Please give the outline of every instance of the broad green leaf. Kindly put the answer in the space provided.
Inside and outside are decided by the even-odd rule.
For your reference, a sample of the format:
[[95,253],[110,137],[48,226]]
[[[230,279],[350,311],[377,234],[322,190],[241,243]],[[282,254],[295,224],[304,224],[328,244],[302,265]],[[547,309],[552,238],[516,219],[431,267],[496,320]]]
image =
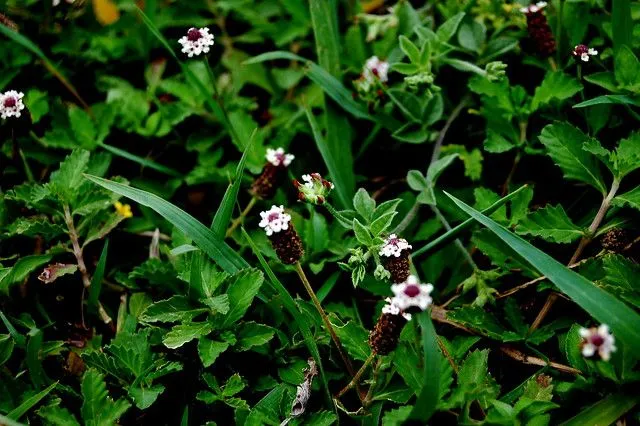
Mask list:
[[352,226],[356,237],[359,242],[365,246],[369,246],[373,244],[373,239],[370,233],[366,227],[357,219],[353,219]]
[[486,41],[486,27],[481,23],[472,19],[471,21],[466,21],[460,25],[457,38],[460,45],[466,49],[470,50],[477,53],[481,52]]
[[202,313],[207,312],[207,308],[198,307],[194,307],[190,302],[188,298],[184,296],[176,295],[168,299],[160,301],[148,306],[140,316],[140,320],[147,323],[160,322],[186,322],[190,321],[196,316]]
[[75,190],[82,182],[82,176],[88,164],[90,155],[88,151],[79,149],[71,152],[60,165],[59,169],[51,174],[49,185],[51,191],[59,196],[64,203],[71,203],[76,195]]
[[157,385],[149,386],[138,384],[139,385],[132,386],[128,388],[128,393],[131,398],[134,402],[137,408],[143,410],[150,407],[157,399],[162,392],[164,392],[165,388],[163,385]]
[[487,152],[494,153],[501,153],[506,152],[516,147],[516,144],[512,142],[499,133],[492,130],[488,128],[486,137],[484,141],[484,148]]
[[621,207],[626,206],[636,209],[636,210],[640,210],[640,186],[639,186],[625,193],[616,196],[612,201],[612,205]]
[[405,36],[401,35],[399,38],[399,44],[402,51],[406,54],[412,64],[420,64],[420,51],[416,45],[412,42]]
[[367,343],[368,337],[368,332],[362,325],[355,321],[351,320],[343,324],[337,318],[332,318],[331,322],[336,325],[335,330],[343,345],[350,357],[357,360],[364,361],[368,358],[371,353],[371,349]]
[[164,336],[163,341],[165,346],[171,349],[175,349],[180,347],[194,339],[196,339],[209,334],[213,329],[213,325],[208,322],[200,322],[198,323],[188,323],[175,326]]
[[537,87],[531,103],[531,110],[533,111],[537,110],[540,106],[549,104],[553,100],[557,100],[561,101],[570,98],[582,90],[583,87],[578,80],[568,75],[561,72],[548,72],[541,84]]
[[366,190],[361,187],[356,193],[353,199],[353,205],[356,211],[364,218],[368,221],[371,220],[373,214],[376,206],[376,201],[372,198],[370,196]]
[[440,368],[442,360],[442,356],[437,341],[438,338],[430,316],[430,311],[418,315],[417,319],[420,325],[421,330],[423,353],[423,373],[424,377],[422,387],[410,416],[414,420],[426,423],[435,412],[440,398]]
[[574,224],[567,215],[562,206],[558,204],[556,207],[549,205],[528,214],[525,218],[520,221],[515,230],[518,234],[536,236],[548,241],[558,243],[569,243],[577,240],[585,235],[585,231],[580,227]]
[[438,40],[442,43],[447,42],[456,33],[461,22],[465,15],[465,12],[460,12],[452,17],[446,21],[437,29],[436,33]]
[[217,358],[229,347],[229,343],[211,340],[205,337],[201,337],[198,342],[198,353],[203,364],[205,368],[210,366],[214,364]]
[[236,344],[237,350],[242,351],[248,350],[255,346],[260,346],[265,344],[273,338],[275,331],[273,328],[263,324],[259,324],[255,322],[246,322],[239,326],[236,333],[238,340]]
[[615,335],[631,349],[635,351],[640,351],[640,315],[609,293],[595,286],[592,282],[568,268],[489,218],[447,193],[457,206],[494,233],[536,269],[558,287],[558,289],[570,298],[598,321],[609,325]]
[[613,394],[608,396],[596,403],[588,407],[572,418],[563,423],[559,426],[591,426],[610,425],[615,423],[616,421],[640,402],[640,394],[628,393]]
[[69,116],[69,121],[71,129],[76,140],[80,145],[81,147],[92,150],[96,145],[95,141],[97,134],[95,126],[90,116],[83,109],[76,107],[71,107],[68,112]]
[[251,305],[255,296],[257,295],[264,280],[264,276],[262,272],[254,268],[244,270],[232,276],[229,280],[229,286],[227,292],[230,308],[221,325],[222,328],[229,327],[242,318]]
[[449,404],[451,404],[455,407],[459,407],[463,405],[468,401],[472,401],[477,400],[482,407],[486,409],[490,404],[499,394],[499,386],[490,374],[488,370],[488,361],[489,349],[483,350],[476,350],[470,353],[461,365],[458,372],[457,387],[453,390]]
[[620,85],[625,88],[636,88],[640,82],[640,62],[629,46],[625,45],[619,48],[615,55],[615,61],[614,70],[616,79]]
[[232,249],[205,226],[192,216],[174,205],[151,193],[99,177],[86,175],[86,178],[103,187],[133,200],[154,210],[190,238],[224,270],[231,273],[236,272],[248,266],[246,262]]
[[26,399],[17,407],[5,415],[10,419],[13,420],[18,420],[36,405],[50,393],[58,384],[58,382],[55,382],[43,390],[33,395]]
[[607,191],[603,178],[601,174],[597,158],[590,153],[582,149],[583,144],[589,140],[589,137],[576,128],[567,123],[556,123],[545,126],[539,138],[542,143],[547,149],[548,154],[553,160],[562,170],[567,179],[580,181],[591,185],[604,195]]
[[[80,424],[69,410],[61,406],[61,399],[54,399],[50,404],[42,407],[36,413],[44,420],[46,425],[51,426],[80,426]],[[2,422],[1,418],[0,422]]]
[[85,372],[82,382],[81,389],[83,400],[81,411],[82,417],[86,426],[111,426],[117,423],[118,419],[129,409],[130,404],[124,399],[113,400],[108,394],[104,380],[104,376],[95,370],[90,369]]

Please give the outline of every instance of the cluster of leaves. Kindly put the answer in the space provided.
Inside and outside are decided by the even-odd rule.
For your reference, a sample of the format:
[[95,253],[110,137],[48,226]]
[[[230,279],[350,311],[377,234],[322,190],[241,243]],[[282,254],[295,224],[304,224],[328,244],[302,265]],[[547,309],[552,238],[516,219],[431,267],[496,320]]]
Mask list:
[[[0,124],[0,424],[93,425],[134,424],[377,424],[594,425],[639,421],[640,298],[636,223],[640,206],[640,134],[636,130],[640,92],[638,8],[627,0],[552,2],[542,11],[556,40],[556,55],[542,59],[531,47],[521,1],[398,1],[385,10],[378,2],[307,0],[176,2],[117,0],[69,1],[9,0],[0,3],[0,90],[23,90],[26,108],[20,120],[9,117]],[[373,356],[367,340],[391,287],[379,248],[392,233],[412,244],[411,273],[434,285],[433,306],[403,326],[397,349],[387,356]],[[264,170],[266,149],[279,147],[296,156],[286,173],[291,177],[319,171],[336,185],[330,197],[317,207],[297,202],[293,185],[282,183],[270,201],[250,195],[251,180]],[[258,212],[273,205],[285,205],[306,252],[296,268],[282,264],[259,223]],[[608,323],[618,347],[609,362],[583,356],[580,329]],[[210,27],[217,40],[208,57],[182,57],[177,39],[190,27]],[[356,368],[366,364],[356,391],[345,393],[352,378],[333,342],[337,339]],[[388,61],[388,79],[372,73],[374,84],[362,84],[368,57]],[[572,57],[571,49],[582,42],[600,51],[586,63]],[[305,269],[328,321],[307,298]]]

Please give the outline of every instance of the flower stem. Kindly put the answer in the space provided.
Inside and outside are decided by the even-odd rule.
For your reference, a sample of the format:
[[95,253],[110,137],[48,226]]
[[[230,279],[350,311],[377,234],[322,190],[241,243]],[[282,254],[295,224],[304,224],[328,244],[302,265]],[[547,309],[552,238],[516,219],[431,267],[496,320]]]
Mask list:
[[255,205],[258,199],[254,195],[251,199],[245,208],[241,213],[239,217],[233,220],[231,224],[227,230],[225,236],[227,238],[232,235],[237,228],[244,220],[244,219],[249,213]]
[[322,318],[326,328],[338,350],[339,353],[350,375],[353,377],[355,376],[355,371],[343,347],[341,342],[334,329],[317,296],[312,288],[300,263],[298,261],[295,265],[296,271],[306,290],[318,312]]
[[[569,262],[567,266],[572,266],[577,262],[585,248],[590,243],[603,220],[619,188],[620,182],[617,178],[614,178],[609,193],[604,197],[600,207],[590,226],[589,227],[587,235],[583,236],[580,241],[579,244]],[[541,310],[530,327],[529,332],[530,333],[539,327],[539,326],[546,316],[557,299],[559,295],[555,292],[552,292],[546,300]]]
[[361,377],[374,359],[376,355],[373,351],[366,360],[360,369],[356,373],[353,378],[336,396],[336,398],[340,398],[342,396],[356,385],[357,385]]
[[220,95],[217,88],[215,75],[211,67],[207,56],[205,56],[205,63],[206,67],[212,87],[215,100],[219,107],[222,113],[225,122],[224,124],[231,136],[240,146],[244,147],[243,141],[239,138],[238,134],[235,129],[229,118],[229,116],[225,108]]
[[346,226],[349,227],[351,226],[351,221],[344,216],[329,203],[330,202],[325,201],[322,205],[328,210],[330,214],[334,216],[334,218]]

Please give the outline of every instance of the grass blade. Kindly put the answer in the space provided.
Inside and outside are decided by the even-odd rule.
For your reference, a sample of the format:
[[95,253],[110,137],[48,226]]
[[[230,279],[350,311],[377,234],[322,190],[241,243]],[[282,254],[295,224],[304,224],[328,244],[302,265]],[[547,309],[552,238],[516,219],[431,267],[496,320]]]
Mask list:
[[168,167],[157,163],[151,160],[143,158],[116,147],[100,142],[98,145],[107,151],[108,151],[115,155],[131,161],[141,165],[173,177],[182,178],[182,174],[174,169]]
[[418,315],[417,319],[421,329],[422,343],[424,355],[424,380],[422,389],[419,394],[413,409],[410,415],[411,419],[420,421],[426,423],[436,410],[440,395],[440,376],[441,356],[437,341],[437,335],[430,316],[429,312],[423,312]]
[[88,306],[92,309],[97,309],[98,301],[101,289],[105,271],[108,250],[109,242],[110,241],[106,240],[94,273],[91,281],[91,285],[89,288],[89,294],[87,300]]
[[279,295],[283,304],[295,321],[304,339],[305,343],[316,363],[318,367],[327,399],[327,403],[335,409],[329,389],[318,347],[311,331],[311,325],[307,318],[298,307],[296,302],[290,294],[275,275],[262,255],[255,243],[242,226],[241,230],[249,245],[259,261],[263,269],[274,289]]
[[218,238],[224,239],[227,228],[228,228],[232,218],[234,208],[242,181],[242,179],[249,150],[251,149],[257,129],[252,134],[249,144],[247,145],[236,170],[233,183],[228,186],[221,202],[215,214],[211,225],[211,229]]
[[206,253],[226,272],[234,273],[249,266],[235,251],[219,238],[208,228],[188,213],[154,194],[116,182],[90,175],[85,175],[86,178],[103,187],[139,203],[152,209],[171,223],[188,237]]
[[57,386],[58,382],[54,382],[44,390],[34,395],[27,399],[21,404],[13,410],[7,414],[7,418],[14,420],[18,420],[26,413],[37,404],[44,398]]
[[[455,240],[460,234],[474,223],[474,219],[470,218],[445,233],[416,251],[412,255],[412,259],[423,254],[430,253],[437,250]],[[523,184],[523,186],[502,198],[481,212],[486,215],[490,215],[498,209],[516,196],[528,186]]]
[[348,173],[344,169],[340,167],[334,155],[339,153],[332,150],[322,134],[318,124],[315,118],[310,110],[306,109],[305,111],[310,124],[316,145],[327,167],[327,169],[335,186],[340,204],[346,208],[350,207],[352,197],[348,189],[344,183],[348,177],[344,175]]
[[561,426],[589,426],[610,425],[640,402],[640,394],[618,394],[610,395],[591,406],[585,409],[577,415],[560,425]]
[[614,53],[616,53],[621,46],[626,45],[631,48],[632,44],[633,23],[632,19],[630,1],[628,0],[613,0],[612,5],[612,34]]
[[565,294],[592,316],[601,323],[608,324],[618,339],[624,342],[630,349],[636,353],[640,352],[640,315],[614,296],[593,284],[592,282],[568,268],[507,229],[453,196],[445,192],[448,197],[452,199],[457,206],[477,221],[484,225],[524,258],[536,269],[553,283]]

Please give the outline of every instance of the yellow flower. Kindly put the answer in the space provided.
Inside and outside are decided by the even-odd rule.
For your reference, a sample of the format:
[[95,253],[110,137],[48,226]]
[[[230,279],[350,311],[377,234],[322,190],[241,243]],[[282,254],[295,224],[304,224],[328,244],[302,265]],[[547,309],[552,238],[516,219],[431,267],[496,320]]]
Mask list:
[[127,204],[124,204],[118,201],[117,200],[114,204],[117,214],[125,218],[129,218],[133,216],[133,214],[131,210],[131,206]]

